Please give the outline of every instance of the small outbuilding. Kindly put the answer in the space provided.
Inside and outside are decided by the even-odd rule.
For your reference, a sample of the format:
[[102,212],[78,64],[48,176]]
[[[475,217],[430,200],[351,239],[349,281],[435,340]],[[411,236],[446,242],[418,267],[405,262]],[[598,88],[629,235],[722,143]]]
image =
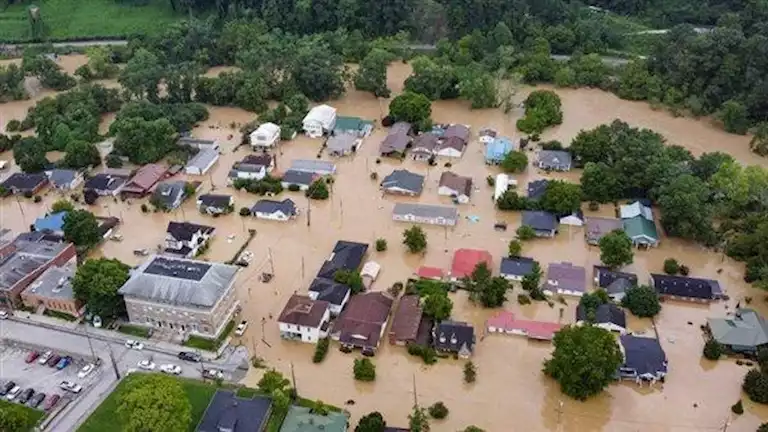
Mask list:
[[280,142],[281,129],[279,125],[269,122],[262,124],[250,134],[250,143],[252,148],[266,150],[273,148]]

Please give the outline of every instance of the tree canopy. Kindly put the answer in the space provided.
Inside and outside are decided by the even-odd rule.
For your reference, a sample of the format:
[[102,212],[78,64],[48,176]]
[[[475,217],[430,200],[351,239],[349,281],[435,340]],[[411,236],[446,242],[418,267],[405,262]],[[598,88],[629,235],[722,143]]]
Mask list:
[[118,400],[117,415],[124,430],[132,432],[183,432],[188,429],[191,421],[191,405],[180,383],[177,379],[161,374],[138,374],[127,383],[125,391]]
[[486,262],[480,262],[469,276],[463,279],[463,283],[465,287],[470,293],[470,300],[480,303],[483,307],[492,308],[502,306],[506,299],[506,293],[509,288],[509,282],[504,278],[500,276],[492,277],[492,274]]
[[605,235],[599,240],[600,254],[601,261],[607,266],[613,268],[617,268],[633,263],[633,246],[632,241],[623,230],[615,230]]
[[118,293],[119,288],[128,280],[130,267],[116,259],[99,258],[101,259],[89,259],[79,266],[72,280],[73,291],[76,298],[86,304],[89,312],[102,317],[117,317],[125,314],[125,305],[122,298]]
[[430,121],[431,113],[431,101],[424,95],[417,93],[406,91],[393,99],[389,106],[389,115],[396,121],[403,121],[408,122],[417,127],[425,123]]
[[651,287],[643,285],[630,287],[626,290],[622,302],[622,306],[630,310],[635,316],[642,317],[652,317],[658,314],[661,310],[661,305],[659,299],[658,293]]
[[77,246],[86,249],[94,246],[103,240],[99,228],[99,224],[94,215],[90,212],[86,210],[74,210],[67,213],[64,218],[63,230],[65,239],[71,242]]
[[548,127],[558,125],[562,123],[562,119],[561,102],[559,97],[555,92],[548,90],[534,90],[526,99],[524,103],[525,107],[525,116],[517,121],[517,128],[522,132],[529,134],[539,134]]
[[358,425],[355,428],[354,432],[384,432],[387,426],[386,422],[381,414],[377,411],[367,414],[359,419]]
[[425,233],[421,227],[415,225],[403,231],[403,244],[408,248],[409,252],[413,253],[417,253],[424,252],[427,247],[427,238]]

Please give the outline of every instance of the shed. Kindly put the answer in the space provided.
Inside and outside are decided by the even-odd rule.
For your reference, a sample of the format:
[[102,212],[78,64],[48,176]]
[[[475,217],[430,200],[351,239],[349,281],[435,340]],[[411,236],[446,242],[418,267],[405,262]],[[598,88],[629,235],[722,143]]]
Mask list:
[[328,105],[323,104],[311,108],[303,120],[303,129],[308,136],[312,138],[318,138],[328,133],[334,129],[336,121],[336,109]]

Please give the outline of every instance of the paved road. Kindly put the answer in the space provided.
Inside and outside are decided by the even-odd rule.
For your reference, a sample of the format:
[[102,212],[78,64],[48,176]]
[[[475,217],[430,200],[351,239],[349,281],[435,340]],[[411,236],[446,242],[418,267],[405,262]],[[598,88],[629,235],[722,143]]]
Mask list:
[[[150,359],[158,366],[167,363],[178,364],[182,369],[182,376],[193,378],[201,378],[201,368],[215,368],[225,372],[225,379],[235,381],[243,372],[237,370],[237,365],[230,363],[228,359],[203,363],[189,363],[180,361],[175,355],[147,350],[139,351],[127,348],[121,343],[90,338],[94,354],[101,359],[102,369],[101,378],[79,396],[76,401],[51,423],[48,430],[63,431],[73,431],[106,396],[111,391],[117,380],[110,358],[110,349],[119,373],[123,375],[132,369],[137,369],[138,361]],[[74,334],[10,320],[2,320],[0,324],[0,338],[15,340],[56,350],[64,350],[88,357],[92,356],[88,341],[85,335]]]
[[[51,44],[54,48],[71,47],[107,46],[112,45],[118,46],[127,45],[128,41],[127,39],[112,39],[110,40],[89,40],[79,41],[57,42]],[[42,45],[37,43],[20,43],[16,44],[0,44],[0,50],[7,49],[12,49],[29,46]]]

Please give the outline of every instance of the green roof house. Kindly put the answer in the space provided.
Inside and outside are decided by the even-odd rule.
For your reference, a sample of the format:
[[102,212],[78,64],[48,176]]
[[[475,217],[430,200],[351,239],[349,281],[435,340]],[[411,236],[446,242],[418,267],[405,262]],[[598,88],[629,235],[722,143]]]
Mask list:
[[759,347],[768,345],[768,325],[763,318],[751,309],[737,308],[735,313],[732,317],[722,318],[708,318],[708,324],[713,338],[733,351],[737,352],[756,353]]
[[654,221],[648,219],[641,215],[630,218],[624,219],[622,221],[624,231],[632,241],[635,246],[640,247],[654,247],[658,245],[659,240],[656,226]]
[[347,432],[347,418],[344,414],[337,412],[330,412],[326,415],[313,414],[309,408],[296,406],[291,406],[280,429],[280,432]]
[[358,117],[337,116],[334,128],[334,135],[345,134],[350,134],[362,137],[368,136],[371,133],[373,126],[372,122],[364,120]]

